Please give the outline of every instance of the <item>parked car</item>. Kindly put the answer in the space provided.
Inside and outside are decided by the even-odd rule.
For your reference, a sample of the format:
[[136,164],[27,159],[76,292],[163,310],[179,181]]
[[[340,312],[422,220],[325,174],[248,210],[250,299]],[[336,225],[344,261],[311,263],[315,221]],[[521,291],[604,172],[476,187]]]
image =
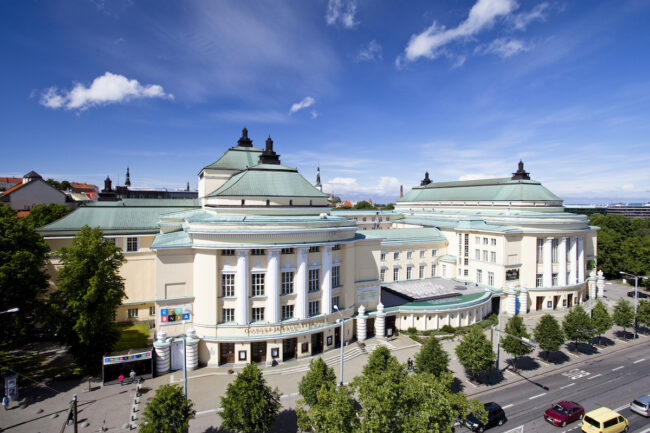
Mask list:
[[559,401],[544,412],[544,419],[548,422],[554,425],[563,427],[570,423],[583,418],[584,414],[584,408],[576,402],[568,401]]
[[[646,298],[650,298],[650,294],[638,290],[638,298],[641,299]],[[634,298],[635,296],[635,291],[628,291],[627,294],[628,297],[630,297]]]
[[476,418],[473,414],[469,414],[465,422],[467,427],[474,432],[482,432],[486,429],[491,427],[503,425],[507,420],[505,413],[501,407],[501,406],[494,402],[484,403],[484,408],[487,413],[487,420],[484,424]]
[[627,432],[629,429],[629,424],[628,420],[615,411],[605,407],[602,407],[585,414],[582,421],[582,431],[586,433],[614,433]]
[[650,408],[650,396],[644,395],[639,397],[630,403],[630,409],[635,412],[643,416],[648,417]]

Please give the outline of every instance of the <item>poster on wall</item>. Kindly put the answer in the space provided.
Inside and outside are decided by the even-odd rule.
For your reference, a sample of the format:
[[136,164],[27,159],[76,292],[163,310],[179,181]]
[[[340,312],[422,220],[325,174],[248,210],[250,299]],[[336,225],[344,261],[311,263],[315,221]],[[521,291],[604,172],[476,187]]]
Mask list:
[[192,305],[188,304],[172,307],[166,307],[160,308],[160,321],[161,325],[181,324],[192,320]]

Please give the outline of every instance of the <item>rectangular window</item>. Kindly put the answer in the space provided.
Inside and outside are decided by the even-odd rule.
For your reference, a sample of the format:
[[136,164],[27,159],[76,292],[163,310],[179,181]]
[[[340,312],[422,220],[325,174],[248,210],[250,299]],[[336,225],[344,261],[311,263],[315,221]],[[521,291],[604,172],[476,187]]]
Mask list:
[[236,311],[232,308],[224,308],[222,311],[222,320],[225,324],[226,323],[234,322],[234,311]]
[[258,274],[252,274],[252,276],[253,296],[264,296],[264,288],[265,274],[261,273]]
[[482,270],[478,269],[477,271],[476,269],[476,283],[481,284],[482,282]]
[[488,285],[492,287],[494,286],[494,272],[488,272]]
[[431,277],[435,277],[436,275],[437,268],[436,264],[432,264],[431,267]]
[[467,234],[465,234],[464,243],[464,257],[468,257],[469,255],[469,235]]
[[342,309],[342,305],[340,303],[340,297],[338,296],[334,296],[332,299],[332,308],[336,307],[335,306],[339,309]]
[[558,275],[557,273],[553,273],[552,276],[552,286],[558,286]]
[[331,283],[333,288],[341,287],[340,286],[340,266],[333,266],[332,268],[331,279]]
[[336,251],[341,249],[341,245],[339,244],[337,244],[333,246],[332,249],[334,251]]
[[149,309],[149,315],[151,316],[155,316],[155,306],[150,306]]
[[294,272],[281,272],[281,295],[285,295],[293,293],[294,289]]
[[480,261],[480,254],[481,254],[479,249],[476,249],[475,252],[475,259],[478,261]]
[[467,266],[468,266],[468,258],[464,258],[464,265]]
[[264,307],[260,307],[258,308],[252,308],[252,321],[255,322],[260,322],[264,321]]
[[235,293],[235,274],[222,274],[222,297],[233,297]]
[[436,249],[432,249],[432,257],[436,257],[437,254],[437,250]]
[[487,250],[483,250],[482,253],[482,260],[485,262],[489,261],[488,260],[488,252]]
[[282,248],[281,250],[281,254],[287,255],[288,254],[293,254],[294,250],[293,248]]
[[399,260],[399,255],[400,255],[399,251],[395,251],[393,254],[394,256],[394,260]]
[[265,255],[265,250],[263,249],[252,249],[251,251],[251,255]]
[[419,255],[420,258],[425,258],[425,250],[420,250]]
[[393,281],[398,281],[399,279],[399,267],[398,269],[397,267],[393,269]]
[[476,236],[475,239],[475,243],[476,245],[480,245],[481,241],[481,238],[478,236]]
[[319,290],[319,269],[310,269],[308,275],[308,284],[309,282],[308,287],[309,292],[314,292]]
[[281,320],[288,320],[293,318],[294,316],[294,305],[283,305],[281,309],[281,312],[282,316]]
[[138,251],[138,238],[136,237],[127,237],[127,252],[133,252]]
[[364,222],[366,222],[367,218],[365,217],[363,217],[362,220]]
[[491,238],[491,244],[492,246],[496,246],[496,238]]
[[317,246],[312,246],[310,247],[309,248],[309,253],[315,253],[319,252],[319,247]]
[[537,241],[537,263],[542,265],[543,261],[543,251],[544,239],[538,238]]
[[558,239],[554,238],[553,240],[552,238],[552,263],[558,263]]
[[463,272],[463,276],[467,277],[468,275],[468,271],[466,268]]
[[412,267],[410,266],[405,270],[407,271],[406,275],[406,279],[409,280],[412,278]]
[[407,259],[412,259],[412,251],[407,251]]
[[310,301],[309,304],[309,315],[310,317],[315,316],[320,314],[320,301]]
[[109,243],[114,246],[119,247],[118,243],[118,239],[113,237],[109,238],[105,238],[106,242]]
[[386,259],[386,252],[382,251],[381,250],[380,257],[380,261],[384,262]]
[[483,240],[483,245],[488,245],[488,238],[484,237]]
[[495,263],[496,263],[496,252],[492,251],[491,253],[490,251],[490,262]]
[[224,249],[226,250],[221,250],[221,255],[224,256],[234,256],[235,254],[235,250],[233,249]]
[[138,309],[136,308],[129,308],[127,312],[129,320],[131,318],[137,318],[138,316]]
[[445,278],[447,277],[446,269],[446,265],[444,263],[442,266],[442,277]]
[[536,274],[536,287],[543,287],[543,274]]
[[420,279],[424,279],[425,267],[424,265],[420,265],[419,268],[419,277]]
[[383,282],[385,281],[386,268],[385,270],[383,267],[380,271],[380,281]]

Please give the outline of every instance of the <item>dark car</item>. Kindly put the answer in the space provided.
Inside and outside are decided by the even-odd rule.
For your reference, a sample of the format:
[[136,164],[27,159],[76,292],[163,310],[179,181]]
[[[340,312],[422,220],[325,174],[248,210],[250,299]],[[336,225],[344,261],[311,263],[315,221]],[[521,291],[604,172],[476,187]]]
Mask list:
[[570,423],[583,418],[584,414],[584,408],[576,402],[568,401],[560,401],[544,412],[544,419],[548,422],[554,425],[563,427]]
[[465,422],[466,426],[471,430],[475,432],[482,432],[486,429],[491,427],[503,425],[507,420],[505,413],[501,407],[501,406],[494,402],[484,403],[484,408],[487,413],[487,420],[485,424],[478,420],[473,414],[469,414]]
[[[650,298],[650,294],[638,290],[638,297],[639,299],[646,298]],[[634,298],[635,296],[635,291],[628,291],[627,294],[628,297],[630,297]]]

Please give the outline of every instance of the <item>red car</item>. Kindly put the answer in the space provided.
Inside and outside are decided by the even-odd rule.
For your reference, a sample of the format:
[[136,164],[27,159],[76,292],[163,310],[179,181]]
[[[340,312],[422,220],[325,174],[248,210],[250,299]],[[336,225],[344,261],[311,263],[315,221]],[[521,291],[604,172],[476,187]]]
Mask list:
[[545,411],[544,418],[546,421],[556,426],[561,426],[563,427],[570,423],[583,418],[584,414],[584,408],[576,402],[566,401],[560,401]]

